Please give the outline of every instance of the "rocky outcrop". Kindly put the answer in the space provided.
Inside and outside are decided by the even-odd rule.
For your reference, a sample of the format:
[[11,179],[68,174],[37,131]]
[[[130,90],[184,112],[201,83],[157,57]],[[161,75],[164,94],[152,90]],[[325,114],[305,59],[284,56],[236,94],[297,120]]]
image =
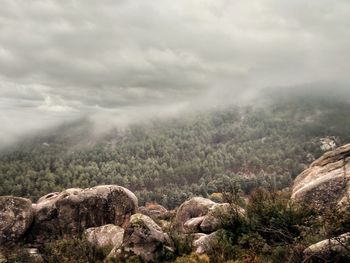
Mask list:
[[84,233],[85,236],[88,241],[94,245],[98,247],[119,247],[122,245],[124,233],[124,229],[118,226],[111,224],[87,229]]
[[306,249],[304,250],[304,254],[309,255],[318,255],[329,254],[333,252],[336,252],[337,254],[348,253],[350,254],[350,233],[346,233],[341,235],[340,236],[329,239],[323,240],[317,243],[310,246]]
[[173,243],[167,234],[163,232],[161,228],[149,217],[142,214],[138,213],[131,216],[129,224],[125,231],[123,242],[122,246],[114,248],[109,256],[109,257],[116,257],[123,258],[125,253],[132,253],[140,257],[147,262],[158,262],[166,253],[173,252],[174,248]]
[[[195,233],[211,233],[223,227],[223,219],[227,213],[231,213],[229,212],[230,206],[228,203],[223,203],[219,204],[212,201],[208,199],[200,197],[195,197],[183,203],[179,208],[177,212],[175,221],[175,225],[178,231],[186,234]],[[239,213],[244,214],[244,209],[237,207]]]
[[225,220],[231,213],[237,213],[245,217],[245,210],[238,206],[234,206],[227,203],[216,203],[208,199],[200,197],[194,197],[181,205],[177,211],[176,217],[174,222],[175,228],[179,233],[178,234],[185,240],[189,238],[192,240],[192,248],[194,253],[199,254],[209,253],[213,252],[212,249],[213,242],[216,242],[217,230],[224,228]]
[[31,200],[23,198],[10,196],[1,196],[0,199],[0,245],[14,242],[21,238],[30,226],[33,219],[33,213]]
[[112,224],[123,227],[127,225],[131,215],[136,212],[138,205],[136,196],[129,190],[120,186],[114,185],[105,185],[84,189],[76,188],[68,189],[59,193],[53,193],[46,195],[39,199],[37,203],[34,207],[35,214],[35,218],[33,226],[31,230],[31,236],[37,241],[42,241],[46,239],[52,239],[64,235],[79,235],[86,229],[108,224]]
[[350,192],[350,144],[348,144],[326,153],[320,158],[312,163],[310,167],[301,173],[295,180],[291,198],[293,202],[306,203],[321,211],[328,207],[340,206],[346,202],[350,201],[348,197]]
[[[183,203],[179,208],[176,215],[175,221],[175,225],[178,230],[183,233],[192,233],[188,231],[194,227],[189,228],[185,226],[186,222],[195,218],[200,218],[208,214],[208,213],[210,209],[211,208],[216,205],[216,203],[208,199],[200,197],[195,197]],[[199,220],[195,220],[196,223],[200,223],[202,222],[198,219]]]

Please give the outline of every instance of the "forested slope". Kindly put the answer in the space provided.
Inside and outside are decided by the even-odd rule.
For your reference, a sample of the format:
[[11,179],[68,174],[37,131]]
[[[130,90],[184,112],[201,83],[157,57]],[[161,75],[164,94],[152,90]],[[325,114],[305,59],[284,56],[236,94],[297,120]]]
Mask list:
[[331,136],[338,145],[350,142],[350,105],[348,101],[314,96],[285,96],[276,98],[262,106],[236,106],[228,108],[192,113],[165,120],[153,120],[145,124],[133,125],[123,132],[112,131],[97,139],[91,135],[92,125],[87,119],[64,125],[56,130],[21,142],[14,148],[2,153],[0,159],[0,195],[13,195],[29,197],[34,201],[46,193],[72,187],[89,187],[102,184],[117,184],[127,187],[137,194],[141,204],[147,201],[156,201],[172,209],[192,195],[207,196],[215,192],[220,192],[237,181],[246,194],[259,185],[280,189],[290,185],[293,178],[311,162],[322,154],[320,146],[320,138]]

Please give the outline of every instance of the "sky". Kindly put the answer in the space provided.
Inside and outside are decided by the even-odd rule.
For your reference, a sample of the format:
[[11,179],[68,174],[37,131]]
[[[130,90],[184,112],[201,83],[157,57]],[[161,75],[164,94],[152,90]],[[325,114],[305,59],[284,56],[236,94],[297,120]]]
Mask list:
[[83,116],[87,116],[102,125],[127,123],[152,116],[172,114],[197,107],[228,103],[248,98],[265,87],[287,87],[315,84],[348,85],[350,78],[350,1],[346,0],[181,0],[31,0],[1,0],[0,23],[0,148],[12,143],[25,134],[34,134],[42,129]]

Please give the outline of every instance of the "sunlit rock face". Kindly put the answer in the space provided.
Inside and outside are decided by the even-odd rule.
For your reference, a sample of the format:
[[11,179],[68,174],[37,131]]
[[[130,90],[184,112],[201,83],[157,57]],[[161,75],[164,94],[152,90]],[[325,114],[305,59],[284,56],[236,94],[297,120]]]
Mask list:
[[321,157],[312,163],[309,168],[302,172],[295,180],[291,198],[293,202],[309,204],[320,211],[330,207],[342,206],[344,204],[350,202],[348,197],[350,192],[350,144],[348,144],[326,153]]
[[10,196],[1,196],[0,199],[0,245],[15,242],[20,238],[21,238],[31,225],[33,218],[33,213],[31,200],[23,198]]
[[79,235],[87,228],[100,226],[108,224],[112,224],[122,227],[126,227],[130,218],[137,210],[138,204],[136,196],[129,190],[120,186],[114,185],[103,185],[85,189],[76,188],[68,189],[59,193],[54,193],[46,195],[39,199],[37,204],[33,206],[35,215],[34,225],[31,230],[31,237],[37,241],[55,238],[59,236],[72,235]]

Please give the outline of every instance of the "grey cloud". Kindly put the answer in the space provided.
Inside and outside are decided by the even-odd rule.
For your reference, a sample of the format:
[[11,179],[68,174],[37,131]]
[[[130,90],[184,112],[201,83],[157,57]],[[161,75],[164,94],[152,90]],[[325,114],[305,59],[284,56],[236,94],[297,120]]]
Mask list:
[[[0,17],[0,91],[2,112],[0,122],[6,125],[0,137],[6,139],[6,134],[19,126],[24,133],[32,126],[25,124],[32,119],[36,120],[38,115],[46,116],[49,121],[35,122],[38,128],[76,116],[87,114],[95,118],[109,112],[121,119],[142,114],[151,115],[158,111],[170,112],[193,104],[227,103],[242,93],[253,94],[256,90],[269,86],[292,86],[310,83],[335,83],[348,84],[349,53],[350,49],[350,2],[346,0],[312,0],[308,1],[268,0],[235,1],[223,0],[181,0],[177,1],[165,0],[146,1],[140,0],[105,0],[101,1],[79,0],[60,1],[56,0],[5,0],[1,2]],[[21,122],[21,118],[26,118],[26,122]]]

